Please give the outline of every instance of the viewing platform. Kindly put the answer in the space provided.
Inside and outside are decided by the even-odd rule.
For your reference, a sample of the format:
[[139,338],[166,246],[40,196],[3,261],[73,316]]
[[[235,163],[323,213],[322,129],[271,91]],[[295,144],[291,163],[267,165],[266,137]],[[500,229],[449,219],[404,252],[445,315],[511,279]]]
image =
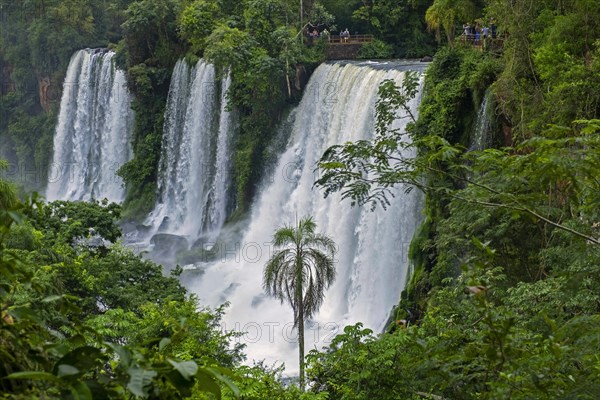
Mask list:
[[346,37],[338,35],[330,35],[328,39],[328,44],[326,52],[326,58],[329,60],[350,60],[358,58],[358,53],[360,49],[364,44],[372,42],[374,39],[374,35],[350,35]]
[[371,43],[374,39],[374,35],[352,35],[345,37],[338,35],[330,35],[328,43],[331,45],[347,45],[359,43]]
[[466,46],[472,46],[481,51],[486,51],[497,54],[501,54],[503,52],[504,44],[504,38],[498,37],[493,37],[489,36],[485,38],[481,36],[478,37],[474,34],[461,34],[458,39],[460,43]]

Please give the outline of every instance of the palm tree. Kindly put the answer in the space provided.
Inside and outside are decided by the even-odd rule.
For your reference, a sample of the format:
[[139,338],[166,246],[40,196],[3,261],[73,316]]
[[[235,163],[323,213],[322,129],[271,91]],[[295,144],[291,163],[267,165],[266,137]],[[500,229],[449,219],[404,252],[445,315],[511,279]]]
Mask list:
[[469,20],[475,13],[475,7],[472,0],[435,0],[433,4],[427,9],[425,16],[426,23],[429,29],[435,30],[436,34],[436,39],[440,42],[441,28],[445,31],[449,45],[453,46],[456,25],[456,21],[461,20]]
[[310,216],[299,221],[297,227],[285,226],[277,230],[274,235],[273,242],[276,250],[265,266],[263,281],[264,288],[268,295],[275,297],[282,302],[287,301],[292,307],[294,314],[294,327],[298,327],[300,381],[300,388],[304,391],[304,320],[313,316],[318,310],[323,302],[325,290],[331,285],[335,278],[334,257],[336,249],[334,241],[327,236],[315,233],[316,224]]

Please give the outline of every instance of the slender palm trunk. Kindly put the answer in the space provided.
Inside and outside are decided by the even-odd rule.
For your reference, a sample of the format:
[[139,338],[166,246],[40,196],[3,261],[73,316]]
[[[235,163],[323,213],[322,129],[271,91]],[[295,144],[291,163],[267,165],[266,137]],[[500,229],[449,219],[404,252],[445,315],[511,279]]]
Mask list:
[[298,319],[297,323],[298,327],[299,357],[299,382],[300,390],[304,391],[305,387],[304,386],[304,315],[303,292],[303,286],[302,288],[303,281],[302,276],[303,270],[302,255],[303,257],[302,245],[297,242],[297,255],[299,256],[296,262],[296,276],[297,282],[296,287],[296,291],[298,310]]
[[298,330],[299,352],[299,366],[300,370],[299,374],[299,380],[300,390],[304,391],[305,387],[304,382],[304,324],[303,301],[302,296],[300,296],[299,301],[299,313]]
[[296,244],[296,253],[299,257],[296,261],[296,292],[298,308],[298,331],[298,365],[300,368],[300,390],[304,393],[304,300],[302,292],[302,245],[299,240]]

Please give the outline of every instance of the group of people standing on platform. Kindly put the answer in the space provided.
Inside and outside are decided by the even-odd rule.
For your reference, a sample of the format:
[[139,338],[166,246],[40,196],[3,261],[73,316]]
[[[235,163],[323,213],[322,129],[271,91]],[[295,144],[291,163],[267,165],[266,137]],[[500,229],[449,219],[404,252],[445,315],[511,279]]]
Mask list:
[[[316,26],[309,23],[304,30],[304,35],[306,38],[308,43],[312,44],[316,39],[321,38],[328,40],[331,36],[331,32],[326,27],[322,25]],[[341,33],[339,35],[342,42],[347,42],[351,35],[349,29],[347,28],[339,32]]]
[[344,31],[340,31],[340,38],[345,42],[347,42],[350,36],[350,33],[347,27]]
[[319,38],[323,38],[328,39],[330,35],[330,33],[326,26],[320,25],[315,26],[310,23],[304,28],[304,35],[310,45],[315,40]]
[[482,44],[487,38],[491,38],[495,39],[497,36],[497,29],[493,19],[490,19],[489,25],[480,25],[478,22],[473,24],[467,23],[463,24],[463,34],[465,39],[470,42],[473,42],[473,44],[478,45]]

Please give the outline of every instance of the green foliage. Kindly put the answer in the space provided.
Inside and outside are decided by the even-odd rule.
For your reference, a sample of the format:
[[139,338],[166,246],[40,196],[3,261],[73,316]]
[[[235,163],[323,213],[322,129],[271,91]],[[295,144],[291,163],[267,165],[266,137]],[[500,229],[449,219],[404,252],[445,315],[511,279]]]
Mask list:
[[218,2],[201,0],[193,2],[186,7],[183,11],[180,18],[179,28],[181,37],[189,41],[193,52],[198,52],[206,47],[208,38],[215,28],[215,25],[221,16],[221,11]]
[[473,128],[473,110],[478,109],[486,89],[491,85],[502,67],[501,63],[486,53],[482,53],[469,48],[459,49],[444,48],[438,52],[428,71],[424,90],[426,94],[420,107],[419,120],[415,127],[416,134],[420,136],[431,135],[439,136],[447,139],[452,143],[461,143],[466,146],[469,139],[469,134]]
[[[281,382],[281,369],[271,370],[261,364],[251,367],[240,366],[243,345],[233,342],[238,333],[222,331],[221,321],[227,305],[214,310],[203,308],[194,296],[188,297],[176,278],[163,276],[161,267],[107,241],[117,241],[121,233],[116,223],[121,207],[105,202],[79,203],[61,202],[42,204],[34,197],[23,204],[17,200],[12,185],[0,178],[0,390],[2,399],[90,399],[97,398],[128,399],[235,398],[292,400],[299,399],[326,399],[325,395],[303,394],[296,388],[286,388]],[[102,247],[82,240],[91,236],[102,238]]]
[[368,22],[359,19],[353,18],[353,13],[362,6],[365,4],[359,0],[350,0],[346,1],[334,0],[321,0],[322,6],[336,17],[336,28],[339,30],[343,30],[347,27],[351,32],[358,31],[361,33],[366,33],[369,28]]
[[512,136],[518,141],[540,133],[550,124],[568,125],[572,120],[597,118],[599,114],[598,85],[598,51],[600,9],[597,2],[585,0],[571,1],[558,6],[550,2],[531,2],[519,1],[512,3],[502,0],[494,0],[488,7],[488,13],[497,18],[500,32],[510,33],[504,40],[504,56],[507,66],[494,86],[504,118],[512,130]]
[[[282,377],[283,367],[269,368],[263,365],[263,363],[259,363],[253,367],[241,366],[236,371],[235,382],[240,391],[240,398],[250,400],[261,400],[265,399],[282,400],[325,400],[330,398],[327,393],[317,393],[303,392],[295,386],[291,385],[286,387],[280,383],[284,378]],[[227,396],[224,398],[228,399],[231,397]]]
[[359,51],[358,57],[364,59],[379,59],[392,58],[393,54],[393,47],[377,39],[369,43],[362,45]]
[[60,242],[71,245],[77,240],[96,236],[114,243],[121,235],[121,231],[117,223],[120,218],[121,207],[115,203],[109,203],[106,199],[102,201],[90,202],[75,202],[57,201],[45,204],[30,213],[32,225],[39,230],[44,231],[47,239],[55,243]]
[[233,372],[222,366],[234,367],[242,357],[239,345],[230,350],[231,334],[221,334],[220,321],[224,311],[199,310],[195,298],[186,299],[184,290],[175,279],[163,277],[161,267],[117,247],[104,247],[99,253],[94,246],[81,247],[77,240],[92,235],[114,242],[120,235],[116,222],[121,208],[115,204],[58,202],[47,204],[38,203],[35,197],[24,204],[18,202],[11,186],[0,179],[0,386],[3,398],[42,398],[55,399],[130,398],[134,396],[144,398],[176,399],[209,393],[221,399],[223,387],[236,398],[240,393],[233,381]]
[[437,40],[440,41],[441,37],[441,30],[443,29],[446,35],[448,44],[452,47],[458,23],[462,21],[472,21],[477,15],[477,11],[476,4],[471,0],[460,0],[456,1],[444,0],[434,0],[433,4],[428,8],[425,14],[425,18],[428,28],[435,31]]
[[134,66],[150,60],[152,65],[168,65],[175,62],[172,60],[177,58],[177,27],[176,20],[179,9],[179,0],[173,0],[161,1],[157,0],[135,0],[128,6],[126,13],[126,19],[122,26],[125,33],[125,41],[127,46],[128,66]]
[[[142,259],[128,250],[122,250],[113,247],[107,255],[89,255],[85,254],[79,257],[73,265],[66,265],[61,270],[61,276],[70,292],[81,298],[80,306],[85,313],[99,313],[107,309],[121,308],[131,311],[138,312],[143,305],[147,303],[163,304],[170,300],[183,301],[185,292],[174,277],[164,277],[162,273],[162,267]],[[114,291],[113,288],[122,288]]]
[[231,66],[234,69],[238,69],[245,63],[247,59],[253,56],[253,52],[259,53],[258,49],[254,50],[256,43],[248,33],[236,28],[231,28],[222,24],[213,31],[208,41],[210,44],[206,50],[205,56],[218,66],[223,67]]
[[[471,259],[469,268],[447,288],[441,289],[431,295],[427,312],[417,327],[400,320],[395,332],[375,337],[360,325],[346,327],[343,334],[336,337],[328,348],[321,352],[314,350],[308,357],[308,373],[313,383],[313,392],[327,393],[337,399],[457,398],[461,399],[594,398],[600,390],[595,349],[599,340],[597,304],[591,315],[582,315],[577,312],[561,312],[539,313],[539,307],[549,300],[560,302],[577,291],[581,286],[558,290],[544,290],[541,297],[533,284],[522,283],[519,292],[503,289],[505,278],[500,268],[494,268],[484,260],[494,256],[494,251],[479,242],[477,259]],[[587,253],[591,262],[599,254]]]
[[[431,4],[431,0],[403,0],[399,1],[385,0],[384,1],[362,2],[357,4],[352,8],[354,21],[352,25],[359,24],[360,33],[370,33],[375,34],[377,38],[392,47],[394,57],[420,57],[433,54],[434,50],[433,36],[427,33],[424,16],[426,10]],[[347,7],[348,2],[342,2]]]
[[321,25],[326,27],[330,32],[334,32],[337,28],[336,21],[336,15],[329,12],[328,8],[323,5],[321,1],[314,1],[311,5],[308,16],[308,20],[315,26]]

